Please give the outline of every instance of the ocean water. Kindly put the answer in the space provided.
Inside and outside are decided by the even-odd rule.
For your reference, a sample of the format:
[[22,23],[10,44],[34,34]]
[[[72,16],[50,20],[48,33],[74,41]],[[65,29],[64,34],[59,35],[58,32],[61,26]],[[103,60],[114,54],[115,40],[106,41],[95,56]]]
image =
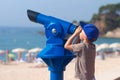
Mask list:
[[42,27],[0,27],[0,49],[6,50],[7,49],[11,50],[15,48],[22,48],[29,49],[37,47],[43,48],[45,45],[46,37],[38,32],[40,31],[44,31],[44,28]]
[[[40,48],[44,48],[46,44],[46,36],[43,34],[38,33],[41,31],[44,31],[44,27],[0,27],[0,50],[5,50],[7,49],[11,51],[12,49],[19,48],[24,48],[28,50],[32,48],[38,47]],[[94,43],[97,44],[107,43],[109,44],[113,43],[118,42],[120,43],[120,38],[100,38]],[[3,57],[0,56],[0,59],[4,59],[5,61],[5,55],[1,56]],[[16,56],[17,58],[17,55]],[[24,58],[24,55],[23,56]]]

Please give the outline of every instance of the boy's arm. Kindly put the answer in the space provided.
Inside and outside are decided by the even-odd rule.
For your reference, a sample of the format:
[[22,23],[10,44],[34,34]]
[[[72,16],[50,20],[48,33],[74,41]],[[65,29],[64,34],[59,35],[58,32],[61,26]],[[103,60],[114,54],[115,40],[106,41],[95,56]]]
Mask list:
[[64,46],[65,49],[72,50],[72,42],[76,36],[78,36],[82,30],[80,27],[78,27],[75,32],[74,32],[72,36],[70,36],[70,37],[67,41]]
[[80,41],[79,37],[78,35],[72,43],[73,44],[75,44],[80,43],[81,39]]

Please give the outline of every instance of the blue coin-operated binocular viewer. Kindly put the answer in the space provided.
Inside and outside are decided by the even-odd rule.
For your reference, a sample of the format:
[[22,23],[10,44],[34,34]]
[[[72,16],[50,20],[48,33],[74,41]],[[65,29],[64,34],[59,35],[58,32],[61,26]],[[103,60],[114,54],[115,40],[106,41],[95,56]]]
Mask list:
[[50,74],[50,80],[63,80],[63,71],[65,70],[65,66],[76,56],[73,53],[65,49],[64,50],[64,45],[66,41],[65,38],[66,38],[68,34],[73,34],[75,30],[77,27],[71,23],[67,22],[63,20],[61,20],[51,16],[47,16],[40,13],[29,10],[27,10],[27,13],[30,20],[34,22],[40,23],[44,25],[46,37],[47,39],[46,43],[46,47],[38,54],[38,57],[42,58],[45,63],[47,64],[49,69],[51,73]]

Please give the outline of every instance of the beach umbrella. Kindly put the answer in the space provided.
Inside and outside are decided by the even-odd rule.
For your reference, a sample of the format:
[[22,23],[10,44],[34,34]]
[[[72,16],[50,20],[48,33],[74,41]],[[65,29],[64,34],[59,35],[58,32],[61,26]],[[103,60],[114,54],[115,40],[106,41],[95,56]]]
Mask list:
[[120,48],[120,43],[113,43],[108,47],[113,48]]
[[28,51],[26,49],[22,48],[15,48],[17,49],[13,49],[12,52],[17,53],[18,57],[18,61],[23,62],[22,57],[22,53]]
[[96,44],[95,44],[96,48],[100,45]]
[[113,43],[108,47],[112,48],[115,53],[114,52],[115,56],[116,56],[120,54],[120,43]]
[[101,57],[102,60],[106,59],[105,58],[105,53],[109,51],[109,44],[105,43],[101,44],[97,47],[97,49],[96,50]]
[[27,51],[26,49],[22,48],[15,48],[17,49],[13,49],[12,52],[16,53],[20,52],[21,53]]
[[35,59],[38,53],[39,52],[43,49],[40,48],[32,48],[34,49],[30,49],[28,52],[29,56],[31,56]]
[[37,53],[41,51],[43,49],[39,48],[34,48],[27,51],[30,53]]
[[4,50],[0,50],[0,54],[2,54],[6,52]]
[[97,47],[96,51],[103,51],[109,48],[109,44],[105,43],[102,44],[101,44]]

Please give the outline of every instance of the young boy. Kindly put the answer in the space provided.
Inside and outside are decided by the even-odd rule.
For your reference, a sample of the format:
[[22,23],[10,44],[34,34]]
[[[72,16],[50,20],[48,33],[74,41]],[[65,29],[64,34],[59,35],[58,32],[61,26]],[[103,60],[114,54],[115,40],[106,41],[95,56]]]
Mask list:
[[[92,43],[97,40],[99,33],[99,32],[95,25],[91,24],[87,24],[83,22],[80,22],[80,25],[70,37],[65,44],[64,47],[65,48],[74,52],[76,55],[75,71],[76,73],[75,77],[81,80],[95,80],[94,74],[95,70],[95,62],[96,48],[94,44]],[[74,42],[76,43],[72,43],[75,38],[76,37],[79,36],[79,38]],[[82,43],[79,42],[82,41]]]

